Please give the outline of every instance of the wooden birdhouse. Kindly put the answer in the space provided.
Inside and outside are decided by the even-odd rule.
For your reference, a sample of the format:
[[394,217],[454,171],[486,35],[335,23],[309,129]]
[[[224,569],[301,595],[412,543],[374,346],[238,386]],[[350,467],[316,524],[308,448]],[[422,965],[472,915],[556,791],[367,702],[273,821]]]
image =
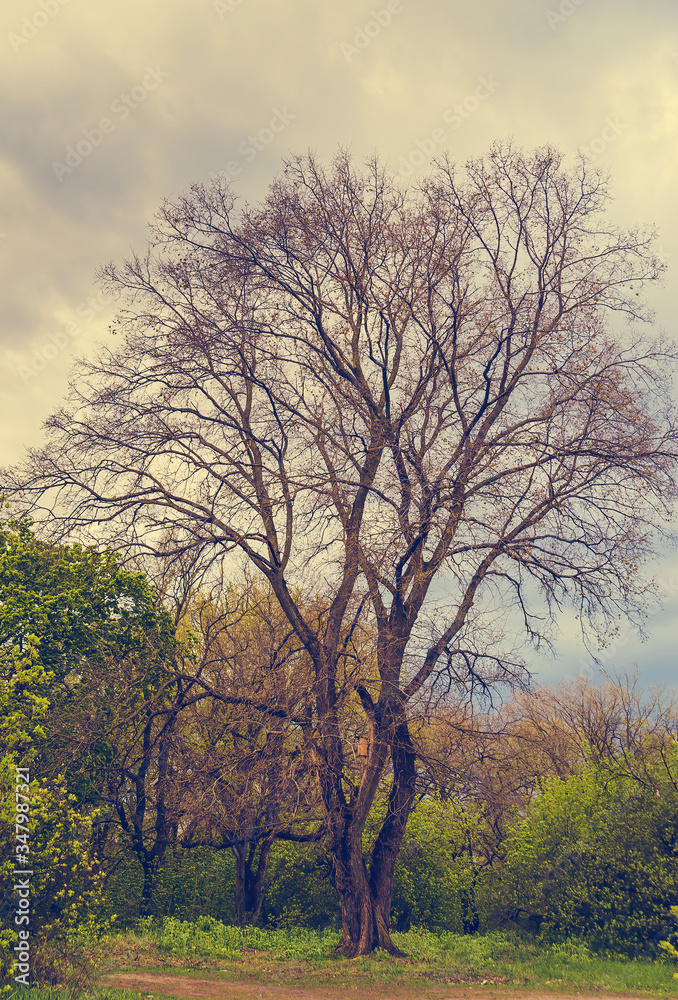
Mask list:
[[365,736],[358,739],[358,746],[357,753],[358,757],[368,757],[368,740]]

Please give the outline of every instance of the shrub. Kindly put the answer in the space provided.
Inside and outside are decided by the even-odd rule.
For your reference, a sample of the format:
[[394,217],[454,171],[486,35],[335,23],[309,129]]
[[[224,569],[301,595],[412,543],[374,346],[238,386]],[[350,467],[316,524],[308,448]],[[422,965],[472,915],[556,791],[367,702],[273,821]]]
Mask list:
[[675,926],[669,907],[678,901],[678,794],[668,767],[678,773],[676,750],[666,768],[662,761],[634,775],[619,764],[589,764],[582,774],[547,783],[542,795],[508,837],[504,864],[485,879],[482,900],[489,923],[514,923],[539,933],[542,941],[561,941],[571,936],[584,940],[595,950],[634,956],[658,954],[660,938],[666,938]]
[[399,930],[408,930],[411,925],[460,933],[476,928],[474,893],[475,867],[467,849],[469,829],[479,821],[473,811],[465,811],[457,801],[424,800],[411,815],[402,848],[396,864],[392,912],[392,925]]

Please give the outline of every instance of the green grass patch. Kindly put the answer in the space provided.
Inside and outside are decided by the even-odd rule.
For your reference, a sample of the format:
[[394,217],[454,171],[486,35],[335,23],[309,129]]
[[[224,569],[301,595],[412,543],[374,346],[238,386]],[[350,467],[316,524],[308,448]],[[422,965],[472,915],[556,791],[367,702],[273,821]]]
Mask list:
[[[423,999],[437,993],[443,984],[485,987],[508,994],[528,991],[624,994],[645,997],[678,997],[678,979],[674,978],[675,965],[667,960],[634,960],[594,954],[581,942],[571,941],[561,945],[539,946],[530,938],[501,933],[471,936],[417,930],[393,935],[395,943],[408,954],[406,959],[395,959],[381,951],[353,960],[332,957],[340,935],[332,930],[319,932],[303,928],[272,930],[226,926],[213,918],[204,917],[192,922],[166,918],[160,921],[143,921],[141,928],[108,937],[105,974],[159,972],[171,976],[213,978],[215,982],[230,980],[283,988],[329,990],[361,990],[413,996]],[[3,996],[17,1000],[142,1000],[155,992],[152,985],[142,992],[105,988],[102,976],[96,986],[85,990],[20,988]]]
[[351,961],[332,957],[340,936],[333,929],[320,932],[303,928],[268,930],[227,926],[208,916],[189,922],[166,917],[161,921],[143,921],[139,936],[128,937],[138,951],[153,946],[157,963],[171,965],[174,974],[195,974],[210,969],[221,977],[300,987],[397,985],[404,988],[439,983],[504,986],[514,990],[544,989],[551,992],[568,991],[622,993],[662,997],[678,997],[678,980],[674,978],[674,964],[662,958],[652,961],[593,954],[583,942],[572,941],[553,946],[537,945],[532,939],[498,932],[475,936],[417,930],[393,935],[394,942],[409,956],[399,961],[381,951]]
[[202,955],[215,958],[238,959],[244,951],[267,952],[277,959],[295,958],[311,962],[329,958],[339,940],[339,932],[329,930],[322,932],[304,928],[297,928],[286,930],[264,930],[254,927],[243,928],[225,925],[211,917],[200,917],[195,922],[182,921],[172,918],[165,918],[157,924],[150,920],[141,921],[142,930],[156,941],[160,950],[177,955]]

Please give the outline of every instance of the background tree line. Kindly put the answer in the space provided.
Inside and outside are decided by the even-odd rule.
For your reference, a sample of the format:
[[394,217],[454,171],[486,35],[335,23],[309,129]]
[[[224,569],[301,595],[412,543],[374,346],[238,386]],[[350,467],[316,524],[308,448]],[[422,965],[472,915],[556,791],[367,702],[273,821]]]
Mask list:
[[[197,587],[189,567],[162,580],[162,596],[141,573],[124,569],[114,553],[40,542],[26,522],[6,522],[1,534],[0,597],[5,703],[3,736],[3,865],[11,865],[13,765],[30,763],[36,802],[31,837],[37,891],[35,919],[47,949],[73,939],[85,924],[102,926],[114,913],[125,923],[141,915],[210,916],[242,925],[323,927],[340,923],[340,902],[304,738],[309,721],[309,663],[262,580],[220,585],[217,598]],[[629,679],[610,679],[599,685],[583,678],[564,687],[514,690],[501,704],[484,711],[464,700],[414,717],[411,728],[418,755],[417,798],[395,870],[391,920],[397,930],[417,926],[470,933],[495,927],[518,927],[554,940],[577,935],[596,947],[632,955],[653,953],[674,928],[669,907],[678,900],[678,711],[671,697],[647,692]],[[364,768],[358,695],[347,687],[344,726],[356,782]],[[378,792],[365,832],[367,850],[389,806],[386,781]],[[361,663],[369,660],[375,638],[368,628],[347,638],[347,649]],[[326,606],[315,597],[318,616]]]

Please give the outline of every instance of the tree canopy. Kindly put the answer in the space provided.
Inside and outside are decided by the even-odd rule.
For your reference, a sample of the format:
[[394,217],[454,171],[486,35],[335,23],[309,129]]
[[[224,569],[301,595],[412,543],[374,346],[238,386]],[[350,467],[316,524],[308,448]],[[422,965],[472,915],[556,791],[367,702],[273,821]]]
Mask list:
[[[104,281],[125,298],[118,320],[125,342],[80,365],[68,403],[48,423],[52,441],[8,480],[17,495],[50,499],[70,530],[118,530],[115,544],[171,559],[187,552],[207,565],[243,558],[263,575],[313,667],[311,719],[305,738],[317,783],[343,916],[342,951],[353,956],[379,946],[395,951],[388,930],[395,863],[415,796],[417,750],[408,727],[414,714],[460,688],[520,678],[526,663],[504,639],[509,608],[516,608],[528,641],[548,639],[550,616],[567,600],[575,605],[585,631],[601,633],[620,612],[639,621],[647,586],[638,570],[675,501],[676,428],[668,381],[676,357],[673,348],[614,321],[648,319],[640,291],[662,273],[647,230],[618,231],[606,218],[606,178],[584,161],[570,173],[552,148],[526,154],[507,144],[458,170],[446,159],[416,188],[406,189],[374,159],[359,171],[342,152],[327,170],[312,156],[293,158],[260,205],[238,208],[233,191],[221,179],[163,204],[146,253],[103,270]],[[368,756],[358,782],[347,781],[351,744],[340,720],[353,686],[369,732]],[[388,808],[366,861],[362,834],[381,779],[392,775]],[[375,653],[364,662],[348,656],[346,638],[365,616],[375,631]],[[294,598],[300,587],[327,596],[327,611],[318,617]]]

